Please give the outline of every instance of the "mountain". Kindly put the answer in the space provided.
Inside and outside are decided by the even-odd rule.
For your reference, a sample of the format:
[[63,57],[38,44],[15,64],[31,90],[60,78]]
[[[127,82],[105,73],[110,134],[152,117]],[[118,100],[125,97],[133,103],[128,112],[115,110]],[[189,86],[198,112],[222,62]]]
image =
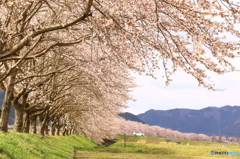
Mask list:
[[142,120],[146,123],[150,125],[157,125],[166,128],[168,128],[182,132],[189,133],[191,132],[201,134],[205,134],[211,136],[225,136],[240,137],[240,106],[227,106],[222,107],[218,108],[219,107],[209,107],[202,109],[198,110],[190,109],[182,109],[160,110],[155,110],[151,109],[144,113],[137,115],[138,118]]
[[138,118],[138,117],[133,114],[127,112],[123,113],[117,114],[126,120],[134,121],[139,122],[145,124],[145,122],[144,122]]

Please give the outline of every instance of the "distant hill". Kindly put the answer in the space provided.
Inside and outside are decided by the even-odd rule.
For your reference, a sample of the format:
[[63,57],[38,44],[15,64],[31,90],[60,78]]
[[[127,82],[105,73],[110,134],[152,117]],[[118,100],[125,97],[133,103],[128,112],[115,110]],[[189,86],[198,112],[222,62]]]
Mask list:
[[134,121],[139,122],[145,124],[145,122],[141,120],[136,116],[133,114],[127,112],[123,113],[117,114],[126,120]]
[[214,107],[209,107],[202,109],[198,110],[190,109],[182,109],[160,110],[154,110],[152,109],[144,113],[137,115],[143,121],[150,125],[157,125],[166,128],[170,128],[174,130],[178,130],[178,131],[187,133],[191,132],[201,134],[199,133],[205,134],[211,136],[225,136],[240,137],[240,106],[225,106],[220,108]]

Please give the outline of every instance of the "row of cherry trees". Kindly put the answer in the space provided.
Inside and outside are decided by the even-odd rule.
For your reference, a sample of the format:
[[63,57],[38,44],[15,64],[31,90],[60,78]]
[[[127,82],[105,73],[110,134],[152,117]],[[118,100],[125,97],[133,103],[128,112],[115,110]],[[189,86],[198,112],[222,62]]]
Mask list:
[[164,70],[164,75],[167,85],[172,80],[170,76],[180,68],[197,79],[199,84],[209,89],[214,89],[213,85],[207,82],[209,78],[205,71],[209,70],[220,74],[226,72],[236,70],[228,60],[238,55],[239,47],[239,40],[224,40],[224,34],[217,34],[227,32],[236,38],[240,38],[240,33],[235,26],[239,21],[239,3],[226,0],[207,1],[203,0],[196,1],[192,0],[181,1],[171,0],[152,0],[148,1],[142,0],[125,1],[113,0],[104,1],[100,0],[2,0],[0,5],[0,87],[5,95],[1,108],[0,131],[8,132],[7,124],[11,105],[13,105],[15,113],[14,131],[36,133],[36,125],[39,124],[39,130],[42,135],[47,133],[47,127],[51,124],[52,134],[59,134],[61,129],[63,134],[76,133],[82,133],[96,139],[112,135],[114,125],[111,120],[125,107],[126,101],[131,99],[128,93],[131,88],[135,86],[130,71],[153,76],[154,70],[160,68]]
[[[5,94],[1,112],[0,131],[8,132],[7,123],[9,115],[10,105],[14,105],[15,117],[14,130],[18,132],[27,132],[36,133],[38,124],[40,134],[45,135],[48,131],[49,124],[51,126],[51,134],[60,134],[60,129],[63,135],[76,132],[86,134],[89,136],[97,131],[100,135],[95,138],[103,138],[105,133],[100,133],[99,127],[93,128],[100,123],[101,127],[108,127],[109,123],[107,119],[112,118],[124,108],[127,100],[131,99],[128,93],[130,88],[134,86],[132,79],[129,75],[129,68],[138,64],[132,64],[128,66],[126,60],[119,58],[125,54],[117,55],[111,52],[111,48],[101,42],[99,38],[98,28],[92,29],[91,11],[90,10],[93,6],[93,1],[44,1],[36,0],[22,1],[1,1],[0,5],[1,27],[0,34],[1,38],[0,45],[0,85]],[[135,63],[134,59],[130,60]]]
[[156,137],[174,139],[187,140],[198,141],[202,141],[221,142],[229,142],[240,143],[240,138],[235,137],[215,136],[208,136],[204,134],[188,133],[184,133],[174,130],[165,128],[158,126],[150,126],[147,124],[143,124],[138,122],[130,121],[120,118],[115,121],[118,123],[119,127],[119,132],[117,133],[121,134],[132,135],[134,131],[135,132],[141,132],[150,137]]
[[[119,67],[119,66],[111,63],[111,60],[106,57],[103,59],[97,59],[93,60],[90,56],[85,56],[86,61],[80,62],[77,59],[75,62],[75,56],[68,55],[67,57],[62,54],[57,54],[49,52],[49,53],[33,60],[27,60],[25,65],[18,69],[15,78],[13,90],[10,101],[13,104],[15,112],[15,117],[14,130],[20,132],[29,132],[36,133],[36,120],[38,119],[40,132],[43,136],[47,131],[48,124],[51,124],[52,128],[52,134],[59,134],[59,129],[62,128],[64,132],[74,131],[76,127],[81,127],[82,129],[81,133],[85,133],[91,135],[87,132],[87,126],[103,124],[106,128],[108,124],[107,119],[114,118],[116,114],[120,112],[121,108],[125,107],[124,102],[131,99],[128,94],[128,89],[134,86],[127,70]],[[4,103],[5,105],[7,95],[5,95]],[[95,134],[95,132],[90,128],[90,132]],[[104,134],[99,132],[98,132],[98,134]]]

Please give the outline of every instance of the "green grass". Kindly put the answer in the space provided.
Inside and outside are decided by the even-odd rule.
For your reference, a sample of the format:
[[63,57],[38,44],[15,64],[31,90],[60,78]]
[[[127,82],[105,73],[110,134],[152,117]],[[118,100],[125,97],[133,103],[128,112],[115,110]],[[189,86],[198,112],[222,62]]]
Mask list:
[[[224,156],[218,155],[213,155],[215,156],[210,155],[210,151],[214,150],[215,151],[236,151],[240,154],[240,145],[231,143],[220,143],[208,142],[196,141],[178,140],[159,138],[146,137],[130,136],[126,136],[126,144],[124,143],[124,139],[123,135],[119,135],[117,139],[118,142],[114,144],[107,147],[101,146],[96,146],[92,148],[81,148],[76,154],[76,158],[116,158],[121,159],[119,158],[136,159],[160,158],[169,159],[179,158],[186,159],[193,159],[198,158],[196,159],[219,158],[240,158],[240,155],[227,155],[229,156],[223,155]],[[181,144],[177,144],[176,142],[181,142]]]
[[87,140],[84,136],[77,135],[65,136],[47,136],[43,137],[39,135],[22,133],[19,133],[11,131],[8,133],[0,133],[0,159],[9,159],[7,158],[14,159],[66,159],[70,158],[73,154],[74,149],[78,149],[82,147],[92,147],[96,146],[96,144],[92,142]]
[[[240,154],[240,144],[226,143],[220,143],[196,141],[178,140],[148,137],[128,136],[124,139],[124,135],[120,135],[115,139],[116,143],[109,146],[97,146],[97,144],[88,140],[83,136],[79,135],[63,136],[49,136],[43,137],[39,135],[11,132],[9,133],[0,133],[0,159],[63,159],[69,159],[71,158],[76,159],[80,158],[95,159],[147,159],[156,159],[160,158],[167,159],[200,159],[233,158],[240,158],[240,155],[217,155],[211,156],[209,151],[236,151]],[[181,142],[181,144],[177,144],[177,142]]]

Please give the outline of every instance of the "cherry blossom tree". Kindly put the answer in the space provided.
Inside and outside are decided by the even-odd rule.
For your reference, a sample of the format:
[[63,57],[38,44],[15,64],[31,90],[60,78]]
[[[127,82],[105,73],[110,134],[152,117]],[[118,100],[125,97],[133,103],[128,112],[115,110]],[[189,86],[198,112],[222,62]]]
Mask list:
[[[209,82],[208,70],[219,74],[236,70],[230,61],[239,55],[239,31],[236,26],[239,22],[240,2],[225,0],[208,1],[204,0],[187,0],[183,1],[171,0],[153,0],[147,1],[141,0],[125,1],[109,0],[105,1],[99,0],[69,0],[65,1],[47,0],[9,0],[0,2],[0,87],[6,93],[1,110],[0,130],[6,132],[10,106],[12,102],[17,112],[22,107],[27,108],[32,115],[25,113],[26,117],[30,115],[34,120],[37,116],[43,119],[43,126],[53,119],[56,123],[60,122],[67,127],[72,127],[72,121],[80,121],[94,115],[97,118],[90,118],[92,124],[100,120],[106,121],[107,113],[116,114],[124,107],[127,100],[131,99],[128,94],[129,88],[133,87],[132,80],[129,76],[129,70],[154,77],[154,70],[163,69],[165,73],[166,83],[168,85],[174,72],[180,69],[195,77],[199,85],[214,90],[214,86]],[[72,110],[86,110],[78,119],[66,104],[73,105]],[[44,71],[38,74],[35,69],[42,64]],[[236,38],[225,40],[224,34],[228,34]],[[166,129],[166,135],[173,136],[172,131]],[[64,67],[50,66],[55,63]],[[62,97],[65,93],[70,95],[66,98]],[[33,105],[33,101],[37,101],[38,106]],[[39,95],[43,95],[41,99],[37,99]],[[89,134],[91,129],[86,126]],[[68,63],[73,64],[70,69]],[[54,120],[53,115],[59,117]],[[81,76],[79,78],[70,74]],[[37,109],[35,113],[31,108]],[[70,98],[75,102],[69,102]],[[68,114],[62,114],[65,110]],[[141,125],[138,130],[142,130]]]
[[214,137],[210,137],[204,134],[188,133],[184,133],[174,130],[168,129],[158,126],[150,126],[147,124],[143,124],[138,122],[132,121],[128,121],[122,118],[118,118],[120,119],[116,119],[116,120],[118,127],[117,126],[118,131],[114,133],[119,134],[123,134],[132,135],[132,133],[136,131],[144,133],[147,136],[152,137],[156,137],[174,139],[186,140],[199,141],[219,141],[218,138]]
[[[1,31],[2,38],[1,47],[2,52],[0,58],[2,62],[12,60],[19,60],[17,64],[7,70],[3,75],[2,80],[8,76],[16,66],[20,65],[21,59],[40,56],[52,48],[81,42],[85,38],[91,37],[91,43],[92,49],[106,53],[113,52],[118,58],[118,60],[124,63],[130,68],[140,71],[145,70],[152,74],[154,69],[158,67],[158,63],[161,62],[166,72],[167,83],[172,80],[168,77],[180,67],[199,80],[199,84],[211,88],[213,88],[203,81],[207,76],[203,68],[220,73],[225,72],[227,68],[234,71],[234,69],[227,59],[235,57],[235,52],[238,48],[238,42],[225,42],[222,37],[217,36],[219,33],[228,32],[238,37],[240,32],[234,28],[234,24],[237,24],[239,19],[239,7],[237,2],[231,2],[227,0],[207,1],[202,0],[196,1],[191,0],[185,1],[178,1],[174,0],[168,1],[161,0],[155,1],[121,1],[111,0],[104,2],[96,0],[82,1],[37,1],[32,0],[24,1],[19,0],[17,1],[6,1],[1,2]],[[140,62],[140,66],[133,62],[136,60]],[[25,51],[25,55],[20,53]],[[169,61],[171,65],[167,65]]]

